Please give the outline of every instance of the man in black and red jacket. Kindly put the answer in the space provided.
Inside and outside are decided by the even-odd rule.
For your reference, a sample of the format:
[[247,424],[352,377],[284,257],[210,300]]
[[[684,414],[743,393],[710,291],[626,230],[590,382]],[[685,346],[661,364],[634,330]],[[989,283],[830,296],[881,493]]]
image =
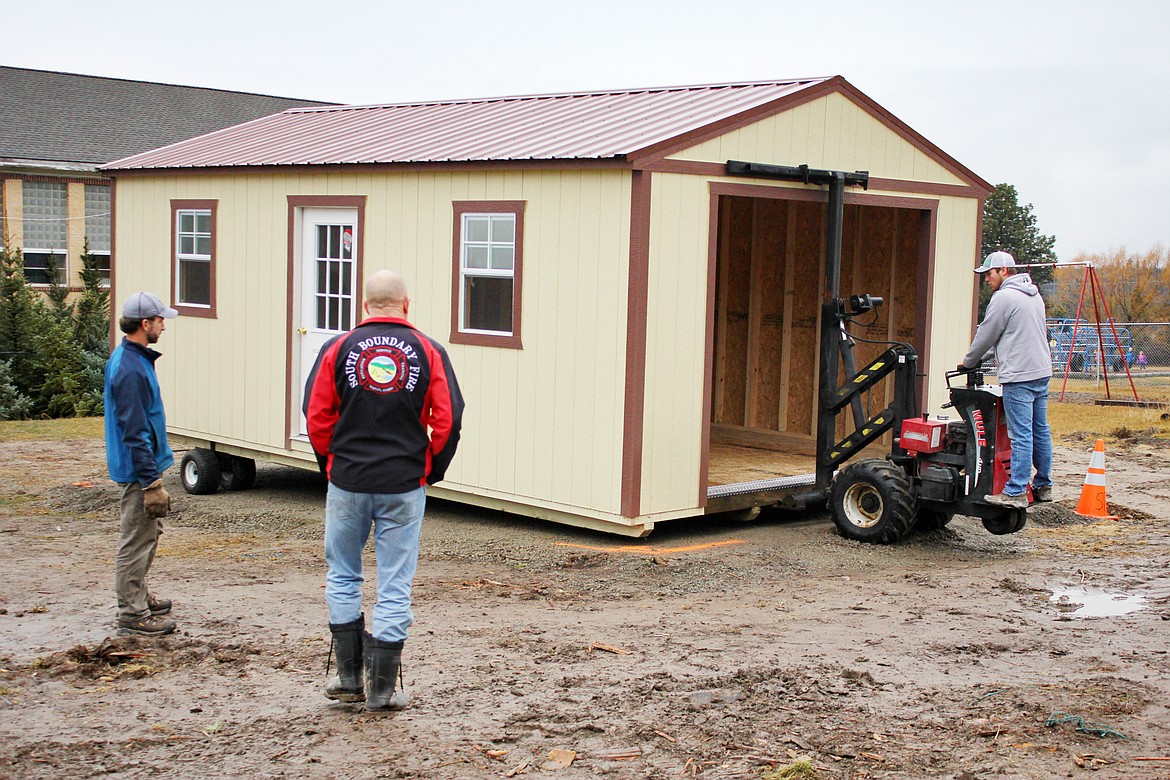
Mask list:
[[[364,309],[369,316],[352,330],[329,341],[322,348],[307,382],[305,408],[309,437],[329,480],[325,519],[326,595],[338,674],[326,683],[326,696],[339,701],[366,702],[365,710],[374,712],[404,709],[408,702],[405,692],[395,688],[400,675],[402,648],[412,621],[411,590],[416,569],[426,486],[441,481],[456,451],[464,403],[446,350],[407,321],[410,303],[403,278],[383,269],[366,280]],[[366,633],[362,608],[362,551],[373,529],[378,573],[377,595],[370,631]]]

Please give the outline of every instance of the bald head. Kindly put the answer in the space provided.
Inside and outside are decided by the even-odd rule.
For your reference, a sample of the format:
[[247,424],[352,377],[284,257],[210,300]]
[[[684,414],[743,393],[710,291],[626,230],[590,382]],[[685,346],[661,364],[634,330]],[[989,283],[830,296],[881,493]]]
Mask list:
[[365,307],[372,316],[394,316],[405,317],[409,304],[409,300],[405,282],[399,274],[389,270],[380,270],[369,277],[366,282],[365,289]]

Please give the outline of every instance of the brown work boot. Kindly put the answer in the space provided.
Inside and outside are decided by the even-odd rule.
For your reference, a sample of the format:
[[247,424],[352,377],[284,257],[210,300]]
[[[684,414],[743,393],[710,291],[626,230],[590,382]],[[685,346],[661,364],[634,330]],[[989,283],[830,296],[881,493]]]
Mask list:
[[172,601],[168,599],[162,599],[157,597],[153,594],[148,594],[148,607],[151,614],[156,616],[166,614],[170,612],[172,607]]
[[986,503],[1007,508],[1026,509],[1030,506],[1026,493],[1015,495],[1000,493],[1001,494],[987,495],[984,499]]
[[117,635],[122,636],[128,635],[161,636],[174,632],[176,628],[176,622],[172,619],[157,615],[149,615],[144,617],[128,620],[119,618]]
[[1036,503],[1045,503],[1053,501],[1053,490],[1052,486],[1044,486],[1046,487],[1033,488],[1033,497]]

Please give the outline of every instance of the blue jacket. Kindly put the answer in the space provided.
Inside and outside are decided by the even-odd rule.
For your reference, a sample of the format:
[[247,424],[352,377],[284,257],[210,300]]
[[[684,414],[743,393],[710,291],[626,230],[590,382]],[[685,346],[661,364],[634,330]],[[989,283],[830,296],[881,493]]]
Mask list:
[[144,487],[161,477],[162,472],[174,463],[174,456],[167,442],[165,415],[154,365],[160,354],[125,338],[111,355],[105,367],[104,412],[107,461],[111,479],[122,484],[137,481]]

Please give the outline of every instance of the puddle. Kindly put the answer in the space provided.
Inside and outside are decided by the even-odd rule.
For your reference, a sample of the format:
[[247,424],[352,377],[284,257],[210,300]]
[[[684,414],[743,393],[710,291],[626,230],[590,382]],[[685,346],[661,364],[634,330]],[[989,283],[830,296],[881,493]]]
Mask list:
[[1081,587],[1060,587],[1053,589],[1049,602],[1062,616],[1079,617],[1108,617],[1122,615],[1145,609],[1148,603],[1144,596],[1121,593],[1113,593]]

